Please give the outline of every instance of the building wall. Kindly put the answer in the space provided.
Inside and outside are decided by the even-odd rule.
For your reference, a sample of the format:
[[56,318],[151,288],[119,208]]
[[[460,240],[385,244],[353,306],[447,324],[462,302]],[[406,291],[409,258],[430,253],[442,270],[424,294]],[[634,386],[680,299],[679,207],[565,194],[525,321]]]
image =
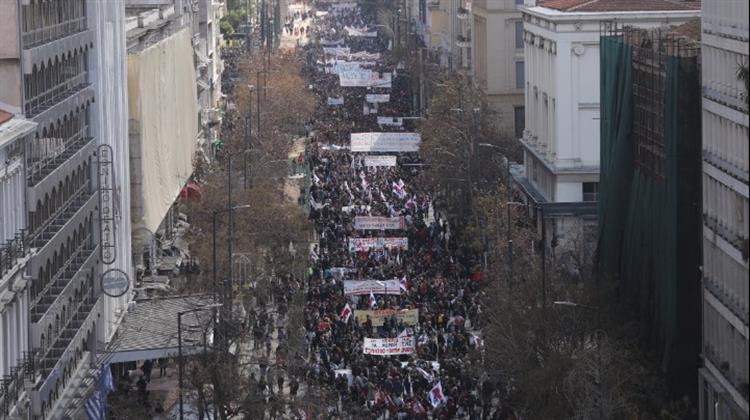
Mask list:
[[[516,24],[522,29],[521,13],[519,7],[521,2],[514,0],[484,1],[472,3],[474,26],[473,40],[474,62],[473,69],[477,84],[486,93],[488,102],[497,115],[496,121],[502,133],[510,137],[518,138],[522,132],[524,121],[517,121],[516,108],[524,108],[524,89],[517,87],[517,62],[524,62],[522,30],[520,32],[521,43],[517,44]],[[524,79],[523,68],[521,67],[520,80]]]
[[193,63],[192,35],[189,28],[184,28],[137,53],[128,54],[128,100],[130,124],[131,185],[132,221],[134,228],[145,227],[153,232],[157,230],[164,217],[192,173],[192,160],[196,150],[198,133],[198,106],[196,94],[196,75]]
[[[97,91],[108,93],[99,98],[93,106],[95,111],[91,124],[99,145],[105,144],[112,147],[113,155],[115,219],[115,247],[116,259],[114,263],[104,265],[103,270],[118,269],[128,274],[132,282],[134,277],[131,251],[129,149],[127,106],[127,81],[125,31],[125,11],[124,4],[120,2],[96,2],[89,5],[91,25],[97,45],[102,47],[93,50],[90,59],[90,69],[92,80],[97,86]],[[103,319],[100,325],[100,335],[104,341],[109,341],[115,332],[132,294],[132,283],[130,293],[118,298],[105,297],[103,301]]]
[[748,110],[745,87],[736,75],[738,64],[748,64],[748,3],[739,1],[704,0],[702,4],[703,164],[703,210],[704,216],[703,239],[703,338],[702,351],[703,367],[699,373],[699,390],[701,418],[716,420],[748,417],[748,231]]

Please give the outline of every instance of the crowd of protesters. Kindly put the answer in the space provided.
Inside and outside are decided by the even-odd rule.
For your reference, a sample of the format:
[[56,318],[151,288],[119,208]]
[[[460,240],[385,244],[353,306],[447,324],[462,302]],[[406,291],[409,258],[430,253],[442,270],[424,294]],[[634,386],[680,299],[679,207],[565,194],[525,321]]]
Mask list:
[[[311,170],[310,217],[315,223],[320,242],[311,252],[312,272],[309,281],[304,312],[308,355],[307,385],[325,384],[337,390],[340,401],[332,416],[363,418],[502,418],[492,403],[494,390],[482,376],[481,367],[482,342],[481,337],[482,311],[478,296],[482,287],[480,274],[452,237],[450,227],[440,214],[439,205],[431,193],[418,184],[420,158],[418,153],[386,153],[397,157],[397,166],[364,166],[365,154],[349,152],[350,133],[414,131],[411,118],[385,127],[377,118],[411,116],[411,94],[408,76],[402,66],[395,62],[386,41],[376,36],[351,36],[346,27],[357,28],[358,34],[376,31],[375,23],[354,4],[348,7],[332,8],[317,14],[312,27],[314,41],[305,47],[305,74],[320,102],[315,118],[308,161]],[[324,53],[324,46],[350,49],[341,55],[365,57],[360,67],[392,75],[390,86],[340,87],[337,73],[328,70],[341,58]],[[408,354],[389,356],[363,354],[364,338],[389,338],[413,337],[414,349]],[[399,280],[399,294],[344,295],[344,280]],[[418,321],[412,325],[395,316],[376,322],[368,316],[362,319],[347,312],[368,309],[418,310]],[[403,217],[403,227],[393,230],[355,230],[355,216]],[[349,249],[349,238],[398,237],[407,238],[407,247]],[[366,101],[367,94],[389,95],[389,101],[375,105]]]

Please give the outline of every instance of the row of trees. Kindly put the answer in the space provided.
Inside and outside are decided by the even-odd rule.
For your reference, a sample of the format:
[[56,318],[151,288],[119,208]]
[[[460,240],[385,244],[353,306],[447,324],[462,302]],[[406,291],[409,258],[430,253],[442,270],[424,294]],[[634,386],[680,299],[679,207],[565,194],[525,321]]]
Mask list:
[[521,152],[519,143],[500,133],[494,123],[498,117],[488,108],[482,92],[460,75],[430,75],[432,96],[420,129],[423,139],[421,151],[426,163],[423,179],[442,200],[442,208],[448,211],[459,247],[482,265],[485,288],[483,296],[484,382],[487,388],[496,390],[502,406],[526,418],[621,419],[679,419],[695,417],[695,410],[687,399],[672,400],[654,357],[643,350],[635,326],[627,323],[616,304],[617,284],[613,281],[595,278],[589,261],[576,260],[578,276],[572,279],[557,267],[550,267],[542,251],[532,209],[518,203],[519,197],[508,186],[508,161],[520,161]]
[[[199,261],[200,273],[191,277],[182,291],[186,293],[216,293],[224,304],[216,340],[218,350],[191,358],[186,367],[191,399],[202,417],[211,405],[222,420],[240,415],[245,419],[283,411],[292,402],[283,394],[269,396],[260,390],[258,380],[251,377],[250,372],[261,364],[288,378],[303,371],[303,360],[296,354],[302,344],[302,289],[297,290],[288,306],[288,338],[277,351],[275,364],[248,351],[253,329],[237,308],[242,306],[248,311],[263,312],[262,304],[269,301],[271,290],[291,279],[301,284],[307,265],[307,247],[314,234],[303,208],[287,194],[293,180],[287,178],[294,159],[290,154],[299,142],[295,137],[311,117],[316,102],[302,78],[300,58],[292,52],[276,51],[272,53],[243,57],[240,66],[240,82],[230,96],[222,132],[223,143],[211,161],[196,160],[194,176],[203,188],[200,202],[187,204],[184,209],[190,222],[189,241],[192,254]],[[295,406],[309,410],[308,403],[298,402]]]

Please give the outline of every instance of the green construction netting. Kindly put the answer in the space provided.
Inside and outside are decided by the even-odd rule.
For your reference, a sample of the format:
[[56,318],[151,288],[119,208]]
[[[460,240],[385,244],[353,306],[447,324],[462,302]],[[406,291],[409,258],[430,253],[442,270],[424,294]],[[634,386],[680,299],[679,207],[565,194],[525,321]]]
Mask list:
[[[665,57],[666,73],[664,84],[663,122],[665,153],[663,176],[655,176],[637,166],[632,130],[634,116],[632,47],[623,42],[622,37],[608,36],[601,38],[601,158],[599,220],[598,267],[600,276],[618,279],[625,310],[640,324],[643,335],[657,352],[662,368],[672,376],[687,372],[686,378],[693,378],[698,349],[701,243],[701,121],[698,59],[682,57]],[[685,380],[672,377],[677,382]]]

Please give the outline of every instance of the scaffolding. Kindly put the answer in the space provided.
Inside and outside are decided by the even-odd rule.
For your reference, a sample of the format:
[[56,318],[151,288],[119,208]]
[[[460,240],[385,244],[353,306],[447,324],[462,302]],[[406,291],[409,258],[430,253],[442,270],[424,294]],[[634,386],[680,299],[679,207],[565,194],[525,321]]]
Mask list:
[[699,338],[695,328],[700,317],[696,303],[699,297],[701,245],[701,101],[699,63],[700,43],[684,36],[680,27],[645,30],[619,26],[617,22],[606,22],[601,27],[601,161],[599,215],[598,269],[600,276],[619,279],[623,307],[639,325],[642,336],[656,352],[663,370],[669,373],[673,389],[691,395],[697,390],[693,372],[697,369],[696,356]]

